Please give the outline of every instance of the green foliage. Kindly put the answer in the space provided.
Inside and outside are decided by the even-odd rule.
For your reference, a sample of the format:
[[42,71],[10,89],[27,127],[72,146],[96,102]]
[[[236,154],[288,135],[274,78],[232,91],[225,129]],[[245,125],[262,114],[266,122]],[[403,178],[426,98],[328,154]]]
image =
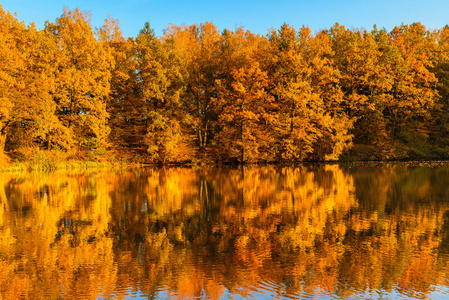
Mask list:
[[136,154],[132,160],[132,163],[136,164],[140,164],[142,163],[142,159],[143,159],[141,155],[140,154]]
[[44,150],[37,148],[22,148],[18,150],[17,161],[27,164],[29,169],[55,169],[59,168],[63,165],[68,161],[68,154],[61,150]]
[[100,161],[104,160],[107,153],[106,149],[102,147],[101,141],[97,138],[91,138],[86,141],[86,145],[88,149],[87,156],[87,160],[90,161]]

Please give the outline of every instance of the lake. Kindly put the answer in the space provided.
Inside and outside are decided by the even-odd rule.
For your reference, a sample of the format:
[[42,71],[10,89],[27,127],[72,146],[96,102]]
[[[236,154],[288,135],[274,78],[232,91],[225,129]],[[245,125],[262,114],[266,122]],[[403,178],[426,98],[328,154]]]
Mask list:
[[449,166],[435,164],[417,166],[402,164],[353,166],[323,165],[199,168],[148,168],[125,170],[56,171],[44,173],[0,174],[0,299],[279,299],[442,298],[449,297]]

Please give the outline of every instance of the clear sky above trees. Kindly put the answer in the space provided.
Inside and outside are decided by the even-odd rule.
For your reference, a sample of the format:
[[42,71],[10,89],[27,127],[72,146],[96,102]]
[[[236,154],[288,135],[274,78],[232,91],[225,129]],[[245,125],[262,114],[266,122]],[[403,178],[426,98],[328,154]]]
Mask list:
[[119,20],[124,36],[137,36],[144,23],[149,21],[157,36],[162,35],[164,29],[171,23],[178,25],[200,23],[211,20],[219,29],[230,28],[241,25],[255,33],[266,34],[271,27],[278,28],[285,22],[295,27],[307,25],[314,31],[329,28],[337,22],[347,27],[371,29],[374,24],[389,30],[402,23],[409,24],[419,21],[429,29],[441,28],[448,23],[449,7],[449,1],[445,0],[363,0],[280,0],[276,1],[268,0],[260,0],[256,1],[248,0],[198,0],[194,1],[172,0],[65,0],[61,1],[51,0],[1,0],[1,6],[11,12],[17,12],[19,20],[23,20],[27,23],[34,21],[38,28],[43,28],[46,19],[53,21],[60,16],[64,5],[72,9],[78,8],[91,11],[92,15],[92,27],[100,27],[108,14]]

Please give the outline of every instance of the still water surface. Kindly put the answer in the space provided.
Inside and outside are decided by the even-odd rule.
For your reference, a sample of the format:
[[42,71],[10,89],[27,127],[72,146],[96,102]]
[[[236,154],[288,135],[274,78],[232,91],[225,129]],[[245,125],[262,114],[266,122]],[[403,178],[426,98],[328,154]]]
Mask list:
[[328,299],[391,298],[443,299],[449,296],[449,167],[441,166],[414,167],[401,165],[347,167],[329,166],[215,168],[201,169],[179,168],[14,174],[0,174],[0,299],[245,299]]

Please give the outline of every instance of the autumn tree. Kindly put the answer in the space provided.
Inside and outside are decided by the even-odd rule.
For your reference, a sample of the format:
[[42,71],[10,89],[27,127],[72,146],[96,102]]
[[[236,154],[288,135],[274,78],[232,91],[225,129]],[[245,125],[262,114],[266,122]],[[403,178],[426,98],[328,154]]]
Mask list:
[[[349,144],[350,138],[348,131],[351,125],[350,119],[337,109],[340,94],[335,83],[335,75],[330,68],[331,64],[325,54],[316,50],[309,50],[309,40],[313,38],[307,28],[303,28],[299,34],[296,30],[285,23],[278,31],[272,30],[269,36],[272,47],[267,59],[269,63],[267,67],[271,81],[270,93],[278,106],[277,117],[277,122],[274,126],[274,131],[278,144],[278,159],[283,160],[326,159],[336,159]],[[330,138],[334,136],[334,144],[327,148],[319,141]],[[328,76],[327,83],[319,81],[320,76],[324,77]],[[330,97],[329,91],[335,91],[335,95]],[[326,111],[326,104],[330,110]]]
[[135,57],[132,50],[133,40],[131,39],[126,40],[122,35],[118,20],[109,17],[105,19],[102,27],[96,30],[96,35],[102,46],[110,51],[114,62],[114,66],[111,70],[110,93],[107,102],[107,111],[109,115],[108,125],[111,129],[109,140],[112,147],[117,149],[130,148],[139,149],[138,144],[132,143],[142,140],[141,136],[135,136],[134,124],[131,120],[139,113],[135,111],[133,97],[134,81],[132,77],[135,72]]
[[61,58],[58,54],[58,49],[51,35],[44,31],[38,30],[32,25],[26,29],[26,34],[21,41],[23,51],[27,56],[25,63],[25,68],[19,76],[24,87],[21,91],[20,114],[16,116],[21,120],[13,125],[14,137],[10,139],[10,147],[30,146],[42,147],[46,149],[59,149],[66,150],[70,149],[71,141],[73,137],[71,133],[58,116],[58,108],[53,96],[56,91],[56,78],[55,74]]
[[319,32],[313,36],[309,27],[303,27],[298,30],[299,51],[304,58],[310,68],[311,72],[309,76],[310,84],[314,93],[318,94],[320,99],[324,114],[320,123],[322,135],[318,139],[314,146],[314,152],[312,158],[320,160],[338,160],[341,154],[349,149],[352,144],[353,134],[350,132],[353,127],[354,119],[350,117],[342,105],[343,101],[343,93],[341,89],[340,82],[341,75],[335,65],[334,54],[332,47],[332,40],[329,34],[324,31]]
[[58,114],[63,123],[73,134],[74,139],[72,143],[78,147],[87,146],[91,148],[106,149],[110,129],[107,123],[108,115],[106,108],[106,101],[110,92],[110,80],[113,61],[111,54],[95,37],[89,21],[90,14],[76,9],[72,11],[65,8],[62,16],[53,23],[47,22],[45,31],[52,35],[59,49],[58,54],[61,58],[56,73],[56,90],[54,98],[58,106]]
[[178,56],[180,60],[180,71],[183,75],[183,80],[185,87],[185,91],[182,96],[183,100],[182,106],[188,115],[188,119],[186,123],[191,130],[195,133],[197,144],[200,150],[205,150],[213,139],[217,117],[215,101],[217,97],[216,82],[221,76],[218,56],[221,39],[221,35],[216,27],[213,23],[207,22],[203,24],[187,26],[177,26],[173,25],[168,28],[164,36],[164,40],[173,44]]
[[[334,66],[339,75],[339,83],[342,93],[341,106],[349,117],[355,122],[355,127],[352,131],[356,148],[358,144],[375,145],[379,147],[378,142],[384,142],[388,137],[383,119],[382,108],[382,104],[387,97],[385,90],[390,88],[391,84],[384,65],[380,62],[381,53],[373,34],[364,30],[349,30],[337,23],[327,31],[332,40],[332,46]],[[381,31],[377,34],[381,44],[388,41],[385,31]],[[380,45],[387,51],[387,45]]]
[[14,119],[14,109],[16,100],[19,96],[21,86],[17,79],[21,71],[24,67],[25,55],[18,46],[18,44],[25,30],[25,26],[18,21],[16,17],[7,12],[6,13],[0,5],[0,150],[1,160],[4,160],[3,155],[9,127]]
[[[429,62],[426,58],[427,54],[423,50],[428,46],[429,52],[431,47],[430,36],[420,24],[411,25],[410,32],[407,26],[397,27],[389,34],[384,30],[378,30],[376,26],[371,32],[364,30],[349,30],[337,23],[328,31],[332,38],[335,64],[341,76],[340,83],[343,94],[343,100],[342,104],[348,115],[356,121],[354,131],[356,144],[374,145],[371,151],[383,158],[405,155],[407,149],[405,141],[399,141],[408,138],[403,136],[405,125],[412,125],[408,121],[424,116],[432,104],[435,95],[432,91],[432,87],[435,83],[435,78],[427,68]],[[422,44],[428,45],[423,49]]]
[[317,132],[314,130],[313,125],[310,121],[311,116],[314,112],[309,109],[309,105],[319,100],[318,95],[314,94],[307,78],[310,73],[310,69],[308,68],[304,59],[298,51],[297,33],[295,29],[284,23],[279,30],[272,30],[269,37],[271,46],[271,51],[267,58],[269,60],[268,73],[271,80],[270,92],[278,106],[277,119],[273,129],[276,136],[278,159],[287,160],[303,160],[309,154],[313,152],[313,144],[317,139]]
[[427,155],[422,151],[422,147],[424,143],[428,143],[429,132],[425,128],[430,116],[429,113],[434,105],[439,96],[436,87],[437,80],[434,73],[431,72],[432,63],[431,56],[435,46],[434,37],[431,32],[427,31],[425,27],[419,23],[415,23],[411,25],[403,25],[399,27],[395,27],[389,34],[390,43],[395,51],[400,54],[399,58],[390,64],[391,72],[393,76],[393,84],[390,93],[391,97],[390,101],[386,103],[384,113],[385,116],[389,122],[390,132],[391,136],[405,145],[409,155]]
[[433,136],[433,146],[442,150],[442,155],[447,155],[448,151],[445,147],[447,138],[447,132],[446,127],[449,117],[449,26],[446,26],[435,32],[436,43],[434,52],[431,58],[433,63],[432,70],[438,80],[438,90],[440,97],[439,101],[436,102],[435,109],[432,114],[435,120],[436,125]]
[[182,104],[180,96],[184,89],[184,87],[179,69],[178,57],[173,48],[174,44],[171,41],[163,42],[155,36],[154,32],[150,27],[147,22],[134,42],[134,49],[136,57],[136,70],[135,75],[137,107],[141,110],[142,121],[144,126],[147,151],[152,161],[165,162],[181,161],[187,159],[187,143],[183,139],[182,123],[184,116],[182,109]]
[[222,77],[216,81],[217,91],[218,123],[219,127],[216,138],[220,159],[226,161],[237,161],[242,163],[262,160],[267,161],[274,159],[274,154],[271,150],[270,142],[275,142],[269,130],[271,98],[267,93],[268,77],[267,72],[263,71],[259,61],[267,46],[266,38],[251,33],[240,27],[233,32],[226,29],[223,33],[223,40],[220,50],[220,56]]

